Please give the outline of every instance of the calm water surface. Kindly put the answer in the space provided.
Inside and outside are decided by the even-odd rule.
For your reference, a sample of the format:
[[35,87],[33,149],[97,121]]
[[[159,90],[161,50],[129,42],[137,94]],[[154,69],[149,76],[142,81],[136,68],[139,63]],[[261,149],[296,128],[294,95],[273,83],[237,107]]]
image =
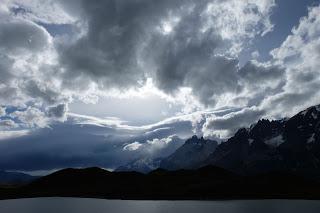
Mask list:
[[172,212],[177,213],[181,212],[186,213],[250,213],[275,213],[279,212],[284,213],[320,213],[320,201],[288,200],[258,200],[236,201],[135,201],[113,200],[92,199],[76,198],[34,198],[30,199],[6,200],[0,202],[0,212],[3,213],[105,213],[170,213]]

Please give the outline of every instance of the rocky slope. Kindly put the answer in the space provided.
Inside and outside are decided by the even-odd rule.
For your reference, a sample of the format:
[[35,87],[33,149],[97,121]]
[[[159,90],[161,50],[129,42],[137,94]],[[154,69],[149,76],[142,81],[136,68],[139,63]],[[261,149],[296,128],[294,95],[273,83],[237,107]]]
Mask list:
[[197,168],[199,164],[205,160],[216,148],[218,144],[216,141],[208,140],[204,139],[203,137],[199,138],[197,136],[193,136],[193,137],[189,139],[179,148],[171,155],[161,161],[160,165],[160,169],[161,168],[169,170],[188,169],[193,169]]
[[307,109],[288,119],[284,120],[271,121],[267,120],[261,120],[249,128],[240,129],[235,135],[225,142],[221,143],[217,148],[201,165],[211,164],[239,173],[260,173],[272,171],[298,171],[306,174],[317,173],[320,166],[320,106],[315,106]]

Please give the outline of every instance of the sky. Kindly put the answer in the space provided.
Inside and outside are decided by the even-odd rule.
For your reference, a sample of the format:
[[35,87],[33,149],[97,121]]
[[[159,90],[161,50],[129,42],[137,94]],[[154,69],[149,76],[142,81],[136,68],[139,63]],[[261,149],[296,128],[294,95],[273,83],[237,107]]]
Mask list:
[[219,141],[224,141],[242,127],[248,127],[262,118],[279,119],[291,116],[303,109],[320,103],[320,0],[314,0],[164,0],[69,0],[2,0],[0,4],[0,153],[0,170],[37,171],[50,171],[62,168],[96,166],[112,169],[138,158],[161,158],[169,155],[189,137],[194,134]]

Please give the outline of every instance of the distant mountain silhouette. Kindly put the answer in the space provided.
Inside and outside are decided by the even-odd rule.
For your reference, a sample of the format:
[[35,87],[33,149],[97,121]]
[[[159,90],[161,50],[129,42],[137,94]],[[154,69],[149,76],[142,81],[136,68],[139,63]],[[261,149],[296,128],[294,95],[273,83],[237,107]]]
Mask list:
[[28,183],[40,177],[37,176],[32,176],[24,173],[18,172],[12,172],[4,171],[0,171],[0,185],[9,185],[24,184]]
[[154,170],[148,174],[144,174],[135,172],[111,172],[98,168],[76,169],[65,169],[54,173],[36,180],[30,184],[21,187],[0,189],[0,199],[31,197],[42,197],[53,196],[106,198],[109,199],[236,199],[267,198],[307,198],[320,199],[320,185],[318,182],[309,180],[290,172],[282,172],[251,176],[241,176],[220,168],[212,166],[207,166],[196,170],[185,170],[169,171],[161,169]]

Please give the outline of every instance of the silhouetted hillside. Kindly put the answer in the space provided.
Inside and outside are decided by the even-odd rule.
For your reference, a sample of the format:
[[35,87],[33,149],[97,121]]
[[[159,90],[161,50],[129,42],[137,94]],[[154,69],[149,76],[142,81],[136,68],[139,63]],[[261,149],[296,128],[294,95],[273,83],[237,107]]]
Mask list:
[[17,188],[4,189],[0,190],[0,195],[1,199],[28,197],[63,196],[72,197],[90,197],[114,199],[237,199],[260,198],[320,198],[320,187],[319,183],[305,179],[297,175],[287,172],[270,173],[261,175],[251,176],[241,176],[220,168],[211,166],[207,166],[196,170],[188,170],[168,171],[161,169],[154,170],[148,174],[143,174],[135,172],[109,172],[98,168],[78,169],[65,169],[39,179],[27,185]]

